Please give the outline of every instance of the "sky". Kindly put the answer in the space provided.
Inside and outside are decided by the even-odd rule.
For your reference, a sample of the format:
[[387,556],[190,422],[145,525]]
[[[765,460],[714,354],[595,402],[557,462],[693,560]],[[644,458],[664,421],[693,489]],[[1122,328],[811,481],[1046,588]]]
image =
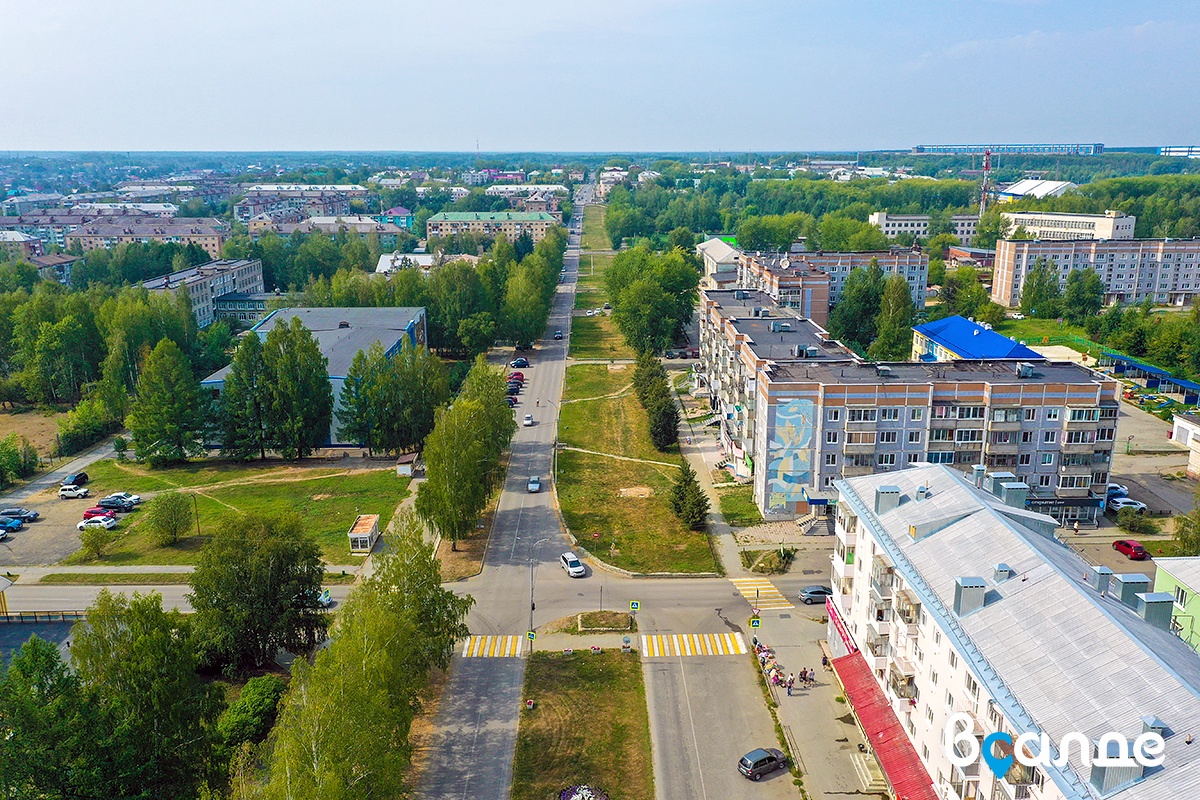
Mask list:
[[654,151],[774,151],[904,149],[920,143],[1007,142],[1100,142],[1110,145],[1200,144],[1200,19],[1195,0],[583,0],[324,0],[203,0],[193,3],[152,0],[0,0],[0,63],[4,63],[5,109],[0,115],[0,150],[197,150]]

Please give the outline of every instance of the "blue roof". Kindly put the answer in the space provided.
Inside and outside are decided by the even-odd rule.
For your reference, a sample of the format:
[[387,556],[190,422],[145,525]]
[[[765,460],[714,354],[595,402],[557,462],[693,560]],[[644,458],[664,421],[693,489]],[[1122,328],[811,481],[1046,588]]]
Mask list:
[[915,326],[914,330],[963,359],[1027,359],[1040,360],[1044,357],[1022,344],[961,316],[956,315]]
[[1123,363],[1130,367],[1144,372],[1155,377],[1166,378],[1170,377],[1169,371],[1137,360],[1131,357],[1120,354],[1104,351],[1101,355],[1110,359],[1118,363]]

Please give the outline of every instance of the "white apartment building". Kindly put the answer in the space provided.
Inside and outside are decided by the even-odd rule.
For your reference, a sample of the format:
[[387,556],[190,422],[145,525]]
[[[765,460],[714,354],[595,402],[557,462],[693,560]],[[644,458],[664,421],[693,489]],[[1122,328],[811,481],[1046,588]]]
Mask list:
[[1099,274],[1105,285],[1105,303],[1137,303],[1149,297],[1154,304],[1186,306],[1200,293],[1200,238],[1188,239],[1098,239],[1053,241],[1043,240],[1001,240],[997,242],[993,277],[992,300],[1003,306],[1014,307],[1019,305],[1024,278],[1039,258],[1045,259],[1059,272],[1060,286],[1065,288],[1067,275],[1073,270],[1091,267]]
[[142,287],[155,292],[176,292],[181,287],[186,287],[191,301],[193,313],[199,327],[204,328],[216,319],[215,299],[230,294],[260,294],[264,292],[261,259],[242,259],[238,260],[219,260],[142,282]]
[[1133,239],[1136,217],[1110,210],[1102,214],[1065,213],[1034,211],[1006,212],[1001,215],[1009,224],[1010,235],[1020,227],[1033,239],[1048,240],[1092,239]]
[[[1200,657],[1171,631],[1173,595],[1154,592],[1148,576],[1092,566],[1054,536],[1054,520],[1021,508],[1025,484],[986,475],[981,466],[972,479],[941,466],[921,465],[901,471],[839,481],[828,632],[833,667],[896,795],[915,800],[1177,800],[1200,797],[1200,744],[1192,744],[1200,723]],[[1021,734],[1047,735],[1057,764],[1028,766],[1015,762],[999,776],[979,759],[961,767],[951,763],[949,748],[962,755],[997,733],[1008,734],[1010,746]],[[1114,765],[1096,757],[1113,749],[1100,741],[1113,733],[1131,742],[1147,731],[1163,735],[1165,747],[1161,766]],[[1038,748],[1017,744],[1030,756]]]
[[[867,220],[881,230],[889,240],[894,239],[903,234],[911,234],[914,238],[921,239],[928,237],[931,218],[929,214],[890,214],[886,212],[873,212]],[[976,233],[978,222],[978,214],[957,214],[950,217],[953,228],[953,234],[959,238],[961,244],[970,245]]]

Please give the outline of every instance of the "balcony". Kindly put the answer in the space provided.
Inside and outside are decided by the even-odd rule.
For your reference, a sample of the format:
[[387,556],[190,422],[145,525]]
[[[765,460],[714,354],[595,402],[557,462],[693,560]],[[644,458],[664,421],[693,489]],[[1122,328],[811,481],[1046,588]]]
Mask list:
[[892,614],[890,606],[877,606],[873,603],[868,610],[868,627],[872,630],[880,637],[886,637],[890,636],[891,630],[891,622]]
[[1013,421],[989,421],[987,428],[989,431],[1004,432],[1013,432],[1020,431],[1022,424],[1022,420],[1018,419]]
[[848,441],[844,445],[844,452],[847,454],[874,454],[876,449],[876,443],[873,441],[866,443],[852,443]]
[[864,465],[846,464],[843,468],[843,477],[848,478],[875,474],[876,469],[873,463]]
[[854,563],[844,563],[835,553],[831,555],[832,575],[835,579],[842,578],[852,578],[854,574]]
[[1013,455],[1018,453],[1020,443],[1014,440],[1007,442],[998,442],[988,441],[985,446],[985,452],[988,454],[1004,454]]
[[877,604],[881,605],[892,598],[893,594],[893,578],[889,571],[887,575],[881,576],[873,573],[871,579],[871,593]]

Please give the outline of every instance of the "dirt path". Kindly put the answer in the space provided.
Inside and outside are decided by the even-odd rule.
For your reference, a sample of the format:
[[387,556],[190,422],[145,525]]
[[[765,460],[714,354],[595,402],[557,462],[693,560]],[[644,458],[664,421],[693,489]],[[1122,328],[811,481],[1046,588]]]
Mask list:
[[605,395],[585,398],[564,399],[561,403],[561,405],[572,403],[609,399],[616,399],[626,395],[632,388],[632,382],[613,393]]
[[558,449],[585,453],[624,461],[636,462],[669,467],[680,468],[679,464],[654,460],[631,457],[612,454],[570,446],[562,446]]

